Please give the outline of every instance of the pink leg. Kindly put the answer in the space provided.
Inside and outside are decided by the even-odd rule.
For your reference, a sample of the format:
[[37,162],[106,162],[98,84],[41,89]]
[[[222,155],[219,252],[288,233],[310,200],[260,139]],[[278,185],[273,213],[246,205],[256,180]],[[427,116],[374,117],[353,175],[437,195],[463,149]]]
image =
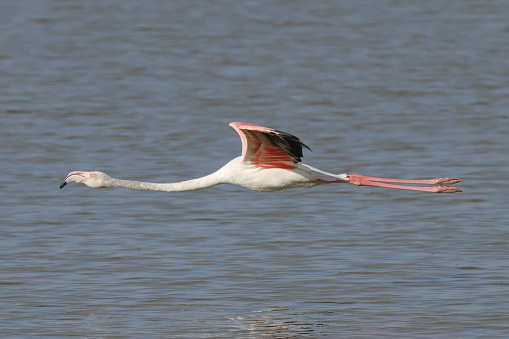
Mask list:
[[[460,192],[462,191],[454,187],[446,186],[437,186],[440,185],[454,184],[462,181],[461,179],[455,178],[441,178],[418,180],[395,179],[371,177],[355,174],[349,174],[348,176],[350,180],[349,182],[358,186],[371,186],[419,191],[423,191],[435,193],[451,193]],[[421,187],[417,186],[399,185],[402,184],[419,184],[432,185],[434,186]]]

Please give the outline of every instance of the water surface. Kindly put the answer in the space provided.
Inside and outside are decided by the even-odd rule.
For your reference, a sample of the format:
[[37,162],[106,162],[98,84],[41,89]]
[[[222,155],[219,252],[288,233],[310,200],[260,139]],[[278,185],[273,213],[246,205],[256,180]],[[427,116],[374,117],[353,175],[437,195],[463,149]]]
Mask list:
[[[185,1],[23,1],[3,1],[0,12],[0,127],[0,182],[3,211],[0,215],[0,303],[0,334],[5,337],[195,337],[280,338],[307,337],[420,337],[505,338],[509,332],[507,320],[509,291],[508,133],[509,81],[508,4],[504,1],[410,1],[306,2],[302,1],[248,2],[222,1],[197,6]],[[174,194],[117,189],[95,190],[77,184],[58,191],[58,184],[70,170],[101,170],[117,177],[160,182],[177,181],[208,174],[240,153],[240,139],[227,125],[231,121],[246,121],[296,134],[314,151],[305,153],[304,162],[327,171],[390,177],[418,178],[454,176],[463,178],[461,194],[441,195],[341,185],[267,193],[252,192],[239,187],[221,186],[201,191]]]

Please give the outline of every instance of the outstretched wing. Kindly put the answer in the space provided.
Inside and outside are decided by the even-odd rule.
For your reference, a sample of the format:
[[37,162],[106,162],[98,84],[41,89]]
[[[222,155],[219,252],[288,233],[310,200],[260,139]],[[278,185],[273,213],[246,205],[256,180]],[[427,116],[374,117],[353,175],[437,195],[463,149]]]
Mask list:
[[310,150],[308,146],[301,142],[299,138],[287,133],[272,129],[251,124],[238,122],[233,122],[228,124],[235,129],[241,137],[242,143],[242,156],[244,161],[252,163],[258,167],[267,168],[276,168],[293,169],[297,167],[295,164],[301,161],[303,146]]

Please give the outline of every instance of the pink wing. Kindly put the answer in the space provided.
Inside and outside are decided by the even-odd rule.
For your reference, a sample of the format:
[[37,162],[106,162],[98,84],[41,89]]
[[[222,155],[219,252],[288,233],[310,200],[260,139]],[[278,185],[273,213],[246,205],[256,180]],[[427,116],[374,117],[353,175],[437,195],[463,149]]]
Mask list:
[[295,164],[301,161],[302,153],[302,147],[310,148],[303,143],[296,137],[290,134],[268,128],[247,123],[235,122],[228,124],[235,129],[241,137],[242,143],[242,156],[244,161],[249,162],[258,167],[267,168],[274,168],[293,169],[297,167]]

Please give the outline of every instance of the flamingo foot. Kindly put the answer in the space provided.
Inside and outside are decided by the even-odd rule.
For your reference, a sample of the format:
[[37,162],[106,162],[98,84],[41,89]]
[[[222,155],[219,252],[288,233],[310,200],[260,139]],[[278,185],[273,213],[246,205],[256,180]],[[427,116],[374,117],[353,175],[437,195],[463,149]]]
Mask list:
[[454,184],[460,182],[462,182],[462,180],[458,178],[436,178],[435,181],[435,185],[449,185]]
[[434,189],[430,192],[435,193],[451,193],[462,192],[461,190],[455,187],[445,186],[435,186],[431,188]]

